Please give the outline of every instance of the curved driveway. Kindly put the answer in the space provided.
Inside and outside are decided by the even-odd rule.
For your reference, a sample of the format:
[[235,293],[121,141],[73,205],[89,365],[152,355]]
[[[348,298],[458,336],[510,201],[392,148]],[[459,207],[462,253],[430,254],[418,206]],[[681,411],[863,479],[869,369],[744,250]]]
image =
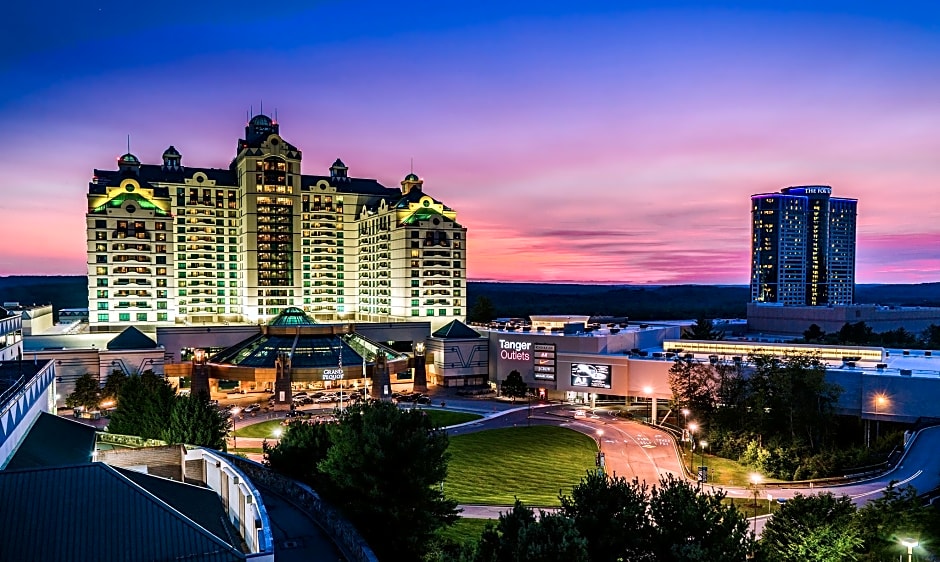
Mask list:
[[[599,440],[600,448],[604,453],[607,473],[653,484],[662,476],[670,474],[680,478],[685,476],[673,438],[668,432],[643,424],[622,420],[606,414],[578,418],[574,417],[575,408],[571,406],[551,406],[531,409],[520,408],[473,422],[448,428],[448,435],[458,435],[491,429],[527,425],[552,425],[568,427]],[[910,485],[920,492],[926,492],[940,487],[940,461],[936,453],[940,448],[940,426],[921,430],[908,446],[903,458],[894,469],[879,476],[850,484],[821,487],[792,487],[788,488],[768,487],[762,494],[770,494],[775,498],[790,498],[799,493],[803,495],[826,492],[849,496],[859,506],[880,495],[892,481],[901,486]],[[468,517],[494,518],[510,506],[461,506]],[[754,491],[749,488],[723,487],[728,496],[750,497]]]

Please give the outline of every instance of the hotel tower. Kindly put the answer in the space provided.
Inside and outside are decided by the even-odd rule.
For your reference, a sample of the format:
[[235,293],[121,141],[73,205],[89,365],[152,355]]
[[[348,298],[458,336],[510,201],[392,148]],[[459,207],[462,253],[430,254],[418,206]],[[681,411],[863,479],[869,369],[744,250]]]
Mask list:
[[845,305],[854,304],[857,200],[832,197],[829,186],[797,186],[783,189],[778,193],[753,195],[751,199],[752,223],[751,302],[804,306]]
[[466,315],[466,228],[456,222],[456,211],[424,192],[423,180],[411,172],[397,189],[386,187],[371,179],[350,177],[347,166],[337,158],[325,176],[301,173],[302,151],[281,137],[278,123],[264,114],[250,118],[228,169],[184,167],[181,153],[171,145],[163,154],[161,164],[144,164],[130,152],[117,159],[117,170],[96,170],[88,189],[87,236],[90,330],[119,331],[130,325],[152,330],[159,325],[185,324],[262,323],[294,305],[320,321],[382,321],[429,320],[434,328]]

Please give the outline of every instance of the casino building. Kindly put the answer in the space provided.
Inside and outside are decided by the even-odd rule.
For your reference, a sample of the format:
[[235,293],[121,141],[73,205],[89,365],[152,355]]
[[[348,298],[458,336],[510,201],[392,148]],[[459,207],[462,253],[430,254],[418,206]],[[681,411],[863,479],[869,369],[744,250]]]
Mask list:
[[780,193],[752,195],[752,235],[751,302],[803,306],[850,305],[854,303],[856,244],[856,226],[857,200],[832,197],[829,186],[798,186],[783,188]]
[[347,166],[337,158],[326,175],[308,175],[301,172],[302,152],[280,135],[279,124],[264,114],[250,118],[228,169],[184,167],[181,153],[171,145],[162,155],[162,164],[144,164],[130,152],[117,159],[118,170],[96,170],[88,189],[87,238],[90,331],[120,331],[131,325],[152,333],[158,326],[239,323],[263,324],[290,307],[298,307],[317,321],[389,322],[423,320],[437,328],[466,315],[466,228],[456,222],[456,211],[424,192],[423,180],[411,172],[397,188],[389,188],[372,179],[350,177]]

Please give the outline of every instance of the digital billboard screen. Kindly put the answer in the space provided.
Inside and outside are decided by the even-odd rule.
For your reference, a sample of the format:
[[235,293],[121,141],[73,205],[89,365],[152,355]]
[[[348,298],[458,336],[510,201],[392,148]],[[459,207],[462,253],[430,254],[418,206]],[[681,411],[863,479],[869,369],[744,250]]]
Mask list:
[[611,389],[611,378],[610,365],[604,365],[581,363],[572,363],[571,368],[571,385],[574,387],[599,388],[606,389]]

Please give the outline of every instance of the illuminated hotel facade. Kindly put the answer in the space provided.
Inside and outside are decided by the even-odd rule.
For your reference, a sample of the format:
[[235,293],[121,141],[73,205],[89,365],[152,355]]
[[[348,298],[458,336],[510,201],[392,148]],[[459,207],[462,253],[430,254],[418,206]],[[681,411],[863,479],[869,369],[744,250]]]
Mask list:
[[88,191],[87,232],[90,330],[119,331],[132,324],[146,330],[162,325],[189,324],[265,323],[288,307],[299,307],[317,321],[431,321],[433,328],[466,316],[466,228],[456,222],[456,211],[423,192],[423,181],[413,173],[405,177],[400,188],[388,188],[371,179],[350,177],[344,163],[337,158],[325,176],[301,174],[302,152],[281,137],[278,123],[263,114],[251,117],[229,169],[183,167],[181,154],[172,146],[163,153],[162,164],[143,164],[129,152],[118,159],[118,171],[96,170]]
[[849,305],[854,303],[856,246],[856,228],[857,200],[832,197],[829,186],[796,186],[782,189],[780,193],[753,195],[751,199],[752,221],[751,303],[772,303],[795,306]]

